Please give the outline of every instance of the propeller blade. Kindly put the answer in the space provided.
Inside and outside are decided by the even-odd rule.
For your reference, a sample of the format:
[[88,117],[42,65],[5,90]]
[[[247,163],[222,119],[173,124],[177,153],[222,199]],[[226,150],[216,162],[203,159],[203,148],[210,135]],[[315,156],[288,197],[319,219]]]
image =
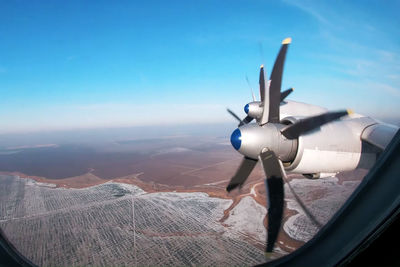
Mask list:
[[290,183],[290,182],[287,181],[286,176],[285,174],[284,177],[283,175],[284,181],[288,186],[288,187],[295,198],[297,202],[301,207],[306,215],[314,225],[315,225],[320,229],[322,228],[323,224],[318,221],[317,219],[310,211],[306,206],[301,199],[294,190]]
[[339,111],[337,112],[329,112],[319,115],[303,119],[295,123],[284,128],[281,132],[286,138],[290,139],[294,139],[298,138],[302,134],[308,132],[317,128],[332,121],[336,120],[342,117],[351,113],[350,111]]
[[265,84],[264,71],[264,67],[262,64],[260,68],[259,82],[260,98],[261,102],[264,102],[265,96]]
[[281,93],[280,98],[280,102],[284,101],[285,98],[294,91],[294,88],[290,88],[286,90]]
[[268,230],[266,252],[272,252],[275,243],[277,239],[281,224],[283,215],[284,197],[284,191],[283,178],[284,174],[285,174],[279,159],[278,159],[273,151],[267,150],[266,152],[262,152],[259,156],[261,162],[266,176],[266,186],[268,198]]
[[271,80],[270,79],[267,83],[266,81],[265,90],[265,94],[264,101],[261,103],[263,107],[261,118],[258,121],[258,122],[260,126],[265,124],[268,123],[269,113],[269,105],[270,101],[269,96],[269,90],[271,82]]
[[254,92],[247,76],[246,74],[246,80],[251,91],[253,101],[256,101],[256,98]]
[[291,42],[291,38],[287,38],[282,41],[282,45],[278,55],[276,59],[270,76],[271,84],[269,90],[269,107],[268,122],[276,123],[280,123],[280,116],[279,112],[281,95],[281,87],[283,71],[288,46]]
[[229,192],[238,187],[243,185],[246,180],[255,166],[258,160],[253,159],[246,157],[244,157],[239,168],[238,169],[236,173],[231,179],[226,189]]
[[232,111],[228,108],[227,109],[227,110],[233,117],[239,121],[239,123],[238,127],[242,126],[243,125],[247,124],[253,120],[253,118],[249,116],[246,116],[242,121],[239,116],[238,116]]
[[251,116],[247,116],[241,121],[245,124],[247,124],[251,122],[254,118],[250,117]]
[[228,108],[227,109],[227,110],[233,117],[239,121],[239,126],[242,126],[243,124],[243,123],[239,116],[238,116],[232,111]]

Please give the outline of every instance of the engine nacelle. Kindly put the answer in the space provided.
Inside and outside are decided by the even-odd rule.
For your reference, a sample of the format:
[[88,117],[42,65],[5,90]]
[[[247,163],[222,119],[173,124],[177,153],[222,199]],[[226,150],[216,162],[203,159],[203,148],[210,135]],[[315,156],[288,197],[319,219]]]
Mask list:
[[[317,129],[302,135],[298,139],[298,144],[297,153],[291,164],[285,164],[286,171],[296,173],[305,174],[334,173],[353,170],[361,166],[365,168],[371,167],[374,163],[376,159],[376,154],[371,152],[365,151],[365,145],[361,142],[360,137],[362,131],[370,121],[365,121],[365,125],[361,120],[355,123],[355,119],[351,120],[344,119],[335,121],[324,125]],[[290,117],[282,120],[283,124],[289,124],[294,123],[301,118]]]

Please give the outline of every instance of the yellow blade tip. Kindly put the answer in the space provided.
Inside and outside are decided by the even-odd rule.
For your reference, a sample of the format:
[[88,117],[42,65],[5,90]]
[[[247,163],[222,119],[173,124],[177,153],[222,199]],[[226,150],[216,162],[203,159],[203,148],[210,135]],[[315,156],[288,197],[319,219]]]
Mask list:
[[289,37],[287,38],[282,41],[282,44],[290,44],[292,39]]
[[296,90],[294,89],[296,88],[292,88],[292,91]]
[[348,116],[349,115],[350,115],[354,113],[354,111],[350,109],[347,109]]
[[264,67],[263,63],[260,67],[260,68],[264,68]]

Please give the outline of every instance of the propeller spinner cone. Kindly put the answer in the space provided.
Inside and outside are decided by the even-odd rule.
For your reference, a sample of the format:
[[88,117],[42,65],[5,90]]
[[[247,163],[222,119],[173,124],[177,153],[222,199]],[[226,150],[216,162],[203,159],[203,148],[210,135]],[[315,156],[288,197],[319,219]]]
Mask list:
[[238,127],[236,130],[234,130],[231,136],[230,140],[233,147],[237,150],[239,150],[241,146],[241,133]]
[[244,108],[245,113],[248,114],[249,112],[249,104],[246,104]]

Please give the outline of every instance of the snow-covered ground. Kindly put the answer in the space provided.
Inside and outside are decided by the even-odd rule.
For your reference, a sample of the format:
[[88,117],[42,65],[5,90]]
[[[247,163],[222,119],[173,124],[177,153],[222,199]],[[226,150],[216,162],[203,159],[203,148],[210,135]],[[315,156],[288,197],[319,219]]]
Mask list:
[[[231,210],[228,219],[224,223],[228,225],[232,230],[247,234],[259,240],[260,242],[265,243],[266,237],[266,230],[263,224],[263,222],[267,212],[265,207],[258,204],[251,196],[247,196],[242,198],[240,202]],[[232,234],[231,232],[226,234]]]
[[[34,180],[30,179],[28,179],[28,182],[27,180],[26,185],[34,185],[41,186],[45,187],[56,188],[57,185],[52,183],[46,183],[38,182]],[[20,177],[18,176],[17,176],[18,178]]]
[[[236,266],[255,265],[265,261],[264,252],[258,247],[254,246],[254,242],[264,246],[267,234],[263,223],[267,210],[250,196],[246,196],[229,212],[229,216],[222,224],[220,221],[225,212],[232,204],[232,200],[209,197],[206,193],[184,193],[170,192],[148,193],[133,185],[112,182],[81,189],[51,188],[54,186],[15,176],[0,176],[0,226],[20,251],[38,265],[69,266],[127,265],[176,266],[188,265],[199,266]],[[336,176],[314,180],[293,178],[290,184],[314,216],[324,225],[346,200],[360,182],[347,180],[340,185]],[[290,217],[283,226],[284,231],[292,238],[306,242],[315,235],[318,229],[308,218],[295,200],[286,184],[285,193],[288,209],[294,210],[298,213]]]
[[[334,177],[328,177],[315,180],[305,179],[293,179],[290,183],[294,190],[309,210],[321,224],[327,223],[331,217],[335,214],[348,198],[361,181],[347,181],[342,184],[338,184],[338,178]],[[291,238],[305,242],[309,240],[317,233],[319,229],[305,214],[301,207],[294,198],[287,184],[285,184],[285,193],[288,209],[297,211],[298,214],[291,216],[283,226],[284,230]]]
[[148,193],[133,185],[110,182],[95,186],[81,189],[49,188],[27,179],[23,179],[13,176],[0,176],[0,227],[19,250],[35,263],[41,266],[124,266],[128,265],[145,266],[245,266],[258,264],[265,261],[263,251],[250,243],[241,233],[263,235],[265,241],[265,230],[261,224],[266,211],[250,197],[243,198],[227,222],[231,227],[224,227],[220,221],[226,209],[232,204],[232,200],[209,197],[206,193],[178,193],[174,192]]

